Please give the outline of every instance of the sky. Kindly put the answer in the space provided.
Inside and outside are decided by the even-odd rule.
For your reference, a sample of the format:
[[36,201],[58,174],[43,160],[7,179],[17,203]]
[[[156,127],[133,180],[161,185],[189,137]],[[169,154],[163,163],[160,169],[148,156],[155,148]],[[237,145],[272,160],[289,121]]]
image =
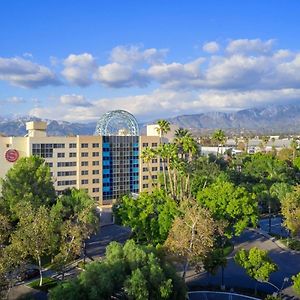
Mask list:
[[299,37],[300,21],[300,1],[296,0],[206,0],[153,0],[149,1],[133,0],[42,0],[1,0],[0,5],[0,116],[29,115],[43,118],[82,122],[96,121],[105,112],[117,109],[124,109],[135,115],[140,122],[186,114],[192,114],[210,111],[231,111],[274,104],[297,103],[300,99],[300,41]]

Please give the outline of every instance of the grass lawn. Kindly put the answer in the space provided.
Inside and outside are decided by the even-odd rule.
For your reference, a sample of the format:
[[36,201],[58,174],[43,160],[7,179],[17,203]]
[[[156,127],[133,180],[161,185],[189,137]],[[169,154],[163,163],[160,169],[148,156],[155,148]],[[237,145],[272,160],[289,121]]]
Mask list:
[[41,290],[47,292],[48,292],[48,290],[54,287],[59,283],[58,281],[54,279],[49,277],[45,277],[44,279],[43,277],[43,282],[42,286],[39,286],[39,283],[40,279],[35,280],[29,283],[28,286],[35,289]]
[[226,257],[234,250],[234,246],[232,242],[231,241],[227,241],[224,248],[224,256]]
[[300,241],[296,239],[292,238],[287,238],[283,239],[280,239],[281,242],[286,245],[286,246],[292,250],[300,251]]

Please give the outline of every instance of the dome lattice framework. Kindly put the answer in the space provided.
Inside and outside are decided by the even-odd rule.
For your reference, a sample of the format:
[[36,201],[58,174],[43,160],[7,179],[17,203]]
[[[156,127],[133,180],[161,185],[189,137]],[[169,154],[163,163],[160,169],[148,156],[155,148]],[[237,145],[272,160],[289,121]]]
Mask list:
[[97,123],[96,129],[95,131],[95,135],[108,136],[117,136],[121,135],[130,136],[139,136],[139,129],[137,121],[133,115],[126,111],[122,110],[113,110],[115,111],[110,111],[102,115],[102,116]]

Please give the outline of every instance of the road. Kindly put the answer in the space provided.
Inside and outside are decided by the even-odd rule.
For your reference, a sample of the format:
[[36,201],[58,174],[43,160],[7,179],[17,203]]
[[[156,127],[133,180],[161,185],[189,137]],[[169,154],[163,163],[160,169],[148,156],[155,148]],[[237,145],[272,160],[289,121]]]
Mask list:
[[[91,237],[86,243],[86,252],[88,256],[95,260],[99,259],[105,255],[105,250],[109,243],[113,241],[117,241],[123,243],[130,237],[131,233],[129,228],[113,224],[101,227],[98,234]],[[11,291],[9,297],[12,300],[21,297],[29,296],[33,299],[43,300],[47,298],[45,293],[34,290],[25,285],[38,278],[34,278],[25,282],[19,282]],[[78,269],[73,268],[64,275],[67,277],[75,277],[78,273]],[[51,270],[46,270],[42,273],[44,277],[53,276],[57,273]]]
[[99,233],[91,237],[86,243],[86,252],[87,256],[91,257],[94,259],[98,259],[103,256],[104,256],[106,247],[110,242],[115,241],[122,243],[123,243],[130,237],[131,233],[130,228],[121,226],[114,224],[113,225],[109,225],[101,227]]
[[[228,263],[224,273],[225,283],[226,286],[232,288],[238,287],[247,288],[254,288],[255,284],[254,280],[250,279],[243,269],[235,263],[233,257],[238,250],[243,248],[248,250],[251,248],[256,247],[263,249],[268,250],[271,258],[278,266],[280,269],[271,275],[270,282],[280,288],[285,277],[290,277],[300,272],[300,254],[279,248],[273,241],[255,232],[248,230],[246,230],[242,235],[234,240],[235,249],[228,259]],[[204,285],[208,285],[208,277],[205,271],[195,277],[188,279],[188,284],[191,286]],[[292,282],[290,280],[285,286],[282,293],[288,295],[285,299],[298,299],[291,287]],[[258,283],[258,289],[270,293],[277,291],[274,288],[267,284],[263,283]],[[214,285],[220,285],[221,279],[220,271],[216,276],[210,276],[210,283]]]
[[[275,217],[271,219],[271,233],[279,235],[283,237],[288,237],[289,234],[285,227],[282,226],[282,218],[280,217]],[[259,221],[259,224],[261,229],[267,232],[269,231],[269,220],[268,218],[264,218]]]

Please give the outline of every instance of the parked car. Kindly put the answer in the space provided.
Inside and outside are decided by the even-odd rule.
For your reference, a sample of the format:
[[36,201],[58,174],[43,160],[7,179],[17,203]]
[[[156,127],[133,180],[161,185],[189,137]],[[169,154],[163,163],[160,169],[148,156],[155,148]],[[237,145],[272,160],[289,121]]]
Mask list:
[[39,270],[38,268],[29,268],[25,270],[20,274],[19,279],[20,280],[22,281],[32,279],[30,278],[34,278],[40,275]]

